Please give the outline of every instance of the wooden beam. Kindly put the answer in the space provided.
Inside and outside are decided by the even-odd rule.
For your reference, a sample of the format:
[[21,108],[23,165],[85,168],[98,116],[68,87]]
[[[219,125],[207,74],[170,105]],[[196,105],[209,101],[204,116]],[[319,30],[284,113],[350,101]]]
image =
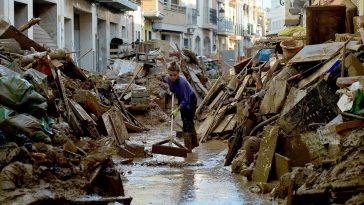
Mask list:
[[252,179],[257,182],[267,182],[268,180],[271,169],[272,164],[277,142],[279,129],[279,126],[266,126],[264,129],[263,133],[263,137],[261,141],[259,150],[258,159],[256,160],[256,164],[254,169]]

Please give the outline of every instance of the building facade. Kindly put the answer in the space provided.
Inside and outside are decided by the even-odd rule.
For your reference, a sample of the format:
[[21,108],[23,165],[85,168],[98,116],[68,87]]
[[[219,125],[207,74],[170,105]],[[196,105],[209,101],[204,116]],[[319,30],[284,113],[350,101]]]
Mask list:
[[155,39],[166,40],[176,44],[181,48],[189,48],[201,56],[213,57],[219,51],[229,50],[235,52],[236,56],[244,56],[244,49],[253,43],[254,39],[265,35],[265,13],[260,7],[256,6],[256,0],[144,0],[140,1],[120,0],[0,0],[0,16],[14,26],[19,27],[34,17],[41,17],[41,22],[24,32],[29,37],[37,42],[50,48],[65,48],[74,53],[74,59],[80,67],[93,72],[102,72],[109,64],[111,39],[116,38],[122,39],[124,43],[132,43],[136,41],[145,41]]
[[169,41],[176,44],[181,48],[185,47],[191,49],[198,55],[211,56],[216,50],[217,13],[216,9],[217,5],[216,0],[206,0],[202,1],[192,0],[142,0],[142,6],[144,21],[143,25],[144,35],[143,40],[160,39]]
[[266,13],[261,7],[257,6],[256,0],[218,0],[218,48],[220,51],[229,50],[235,50],[235,59],[238,57],[246,56],[246,49],[251,46],[252,46],[255,40],[262,37],[266,35]]
[[281,1],[282,0],[271,0],[271,7],[267,13],[268,34],[276,34],[284,28],[285,24],[285,10],[284,3],[282,6]]
[[124,0],[2,0],[0,3],[0,15],[11,24],[17,27],[22,25],[34,17],[41,17],[41,23],[32,27],[25,32],[26,35],[42,45],[52,48],[65,48],[75,53],[74,58],[80,67],[93,72],[100,72],[107,67],[110,54],[110,42],[112,38],[120,38],[130,43],[137,39],[141,31],[141,13],[139,5],[135,2]]

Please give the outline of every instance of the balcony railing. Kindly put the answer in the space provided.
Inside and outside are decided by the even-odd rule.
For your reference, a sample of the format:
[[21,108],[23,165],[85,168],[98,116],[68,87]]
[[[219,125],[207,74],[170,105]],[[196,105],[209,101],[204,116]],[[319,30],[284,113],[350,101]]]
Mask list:
[[244,28],[242,24],[236,24],[235,27],[235,35],[240,36],[244,36],[245,35],[244,32]]
[[229,18],[222,18],[217,21],[218,29],[219,32],[225,32],[234,33],[234,27],[233,20]]
[[204,9],[204,24],[211,24],[216,26],[217,24],[217,10],[215,9],[210,8],[206,7]]
[[189,8],[187,8],[187,24],[190,25],[197,25],[197,21],[198,11],[197,9]]
[[166,1],[164,4],[164,10],[169,11],[177,12],[180,13],[184,13],[185,15],[186,11],[186,7],[185,6],[181,6],[176,4],[168,4]]

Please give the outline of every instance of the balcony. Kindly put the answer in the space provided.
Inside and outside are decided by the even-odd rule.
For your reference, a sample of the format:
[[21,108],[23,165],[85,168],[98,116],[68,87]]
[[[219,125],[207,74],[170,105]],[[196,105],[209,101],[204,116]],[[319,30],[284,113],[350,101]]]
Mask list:
[[205,7],[203,11],[203,21],[202,28],[207,29],[217,29],[217,10],[212,8]]
[[186,8],[187,7],[174,4],[163,3],[163,11],[164,17],[165,18],[154,21],[153,25],[153,29],[156,30],[160,30],[174,32],[187,32],[187,21]]
[[247,34],[243,33],[245,32],[244,27],[242,24],[236,24],[234,30],[235,35],[239,36],[243,36]]
[[218,29],[218,30],[217,34],[220,35],[230,35],[234,34],[234,27],[233,20],[229,18],[222,18],[217,21]]
[[191,8],[187,8],[187,25],[190,29],[191,28],[197,27],[197,22],[198,10],[196,9]]
[[143,0],[142,5],[143,17],[150,19],[163,19],[165,15],[164,14],[162,11],[164,10],[164,5],[162,1],[158,0]]
[[136,11],[138,7],[138,4],[136,4],[140,1],[134,2],[136,1],[122,0],[97,0],[97,2],[101,3],[107,7],[111,8],[116,12],[132,11]]
[[185,6],[181,6],[176,4],[169,4],[165,2],[164,5],[164,10],[166,11],[170,11],[179,13],[186,14],[186,8]]

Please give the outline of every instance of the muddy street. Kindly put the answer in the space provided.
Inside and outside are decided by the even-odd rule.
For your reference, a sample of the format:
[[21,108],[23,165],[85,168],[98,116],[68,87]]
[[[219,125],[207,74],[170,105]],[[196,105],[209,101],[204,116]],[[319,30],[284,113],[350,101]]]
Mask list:
[[[135,160],[134,163],[127,166],[123,165],[119,167],[125,173],[124,186],[126,194],[133,197],[132,204],[278,204],[260,196],[249,192],[246,181],[240,176],[234,176],[231,172],[230,167],[224,167],[223,163],[226,153],[227,145],[223,141],[217,140],[213,140],[201,145],[185,158],[167,156],[155,154],[151,157]],[[152,130],[145,133],[131,134],[131,140],[149,142],[145,145],[146,150],[151,150],[151,144],[166,138],[169,134],[168,128],[164,129]]]

